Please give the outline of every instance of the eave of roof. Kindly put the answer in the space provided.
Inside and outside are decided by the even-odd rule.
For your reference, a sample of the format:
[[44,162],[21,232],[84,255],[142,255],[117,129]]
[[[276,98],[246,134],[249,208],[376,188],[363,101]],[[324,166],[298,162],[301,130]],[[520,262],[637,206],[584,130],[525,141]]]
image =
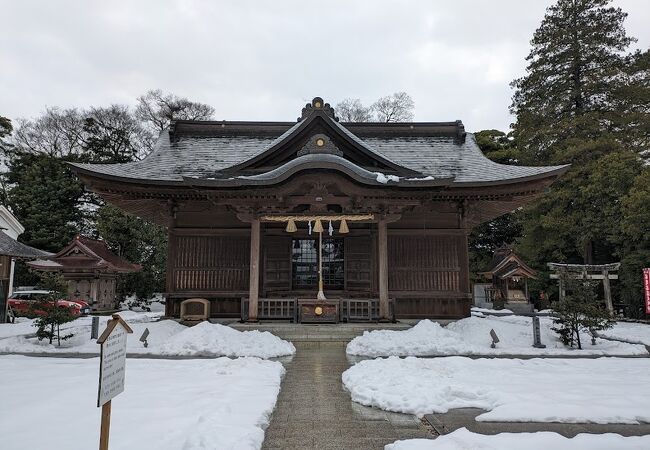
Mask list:
[[51,253],[31,247],[19,242],[0,230],[0,255],[26,259],[31,258],[37,258],[51,255]]

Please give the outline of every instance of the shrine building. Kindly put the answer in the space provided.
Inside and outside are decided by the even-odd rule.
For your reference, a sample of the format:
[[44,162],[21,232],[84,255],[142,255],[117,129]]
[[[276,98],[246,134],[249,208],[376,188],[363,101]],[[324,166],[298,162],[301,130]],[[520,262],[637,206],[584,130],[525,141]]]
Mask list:
[[474,226],[509,212],[529,202],[566,171],[567,166],[539,167],[510,166],[492,162],[482,154],[472,134],[465,132],[462,122],[340,123],[332,107],[318,97],[304,107],[297,122],[175,121],[160,136],[153,152],[141,161],[118,164],[72,164],[75,171],[90,190],[127,212],[167,227],[169,235],[166,282],[166,316],[183,318],[240,317],[244,320],[284,319],[302,322],[328,322],[409,318],[459,318],[469,316],[472,296],[468,270],[468,235]]

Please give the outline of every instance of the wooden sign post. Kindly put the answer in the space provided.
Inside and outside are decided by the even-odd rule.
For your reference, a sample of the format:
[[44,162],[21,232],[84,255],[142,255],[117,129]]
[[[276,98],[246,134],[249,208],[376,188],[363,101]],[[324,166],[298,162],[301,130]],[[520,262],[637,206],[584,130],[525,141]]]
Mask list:
[[108,322],[107,327],[96,342],[101,345],[100,354],[100,364],[98,394],[97,407],[102,406],[99,450],[108,450],[111,408],[111,399],[124,391],[125,369],[127,334],[134,332],[119,315],[114,314]]

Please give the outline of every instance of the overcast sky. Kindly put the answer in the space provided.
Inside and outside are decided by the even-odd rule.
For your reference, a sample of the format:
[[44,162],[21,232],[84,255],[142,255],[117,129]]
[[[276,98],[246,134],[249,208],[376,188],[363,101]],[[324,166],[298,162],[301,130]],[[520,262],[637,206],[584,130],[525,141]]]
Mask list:
[[[295,120],[305,102],[318,95],[333,104],[346,97],[359,98],[368,105],[380,96],[406,90],[416,102],[416,121],[462,120],[470,131],[491,128],[506,129],[512,120],[508,112],[512,92],[508,82],[523,74],[529,42],[551,0],[442,0],[216,1],[164,0],[54,1],[2,1],[0,35],[0,114],[13,119],[38,115],[46,106],[99,106],[114,103],[134,104],[137,96],[155,87],[213,105],[218,120]],[[625,25],[629,34],[638,38],[637,48],[650,46],[650,0],[618,0],[614,2],[630,14]]]

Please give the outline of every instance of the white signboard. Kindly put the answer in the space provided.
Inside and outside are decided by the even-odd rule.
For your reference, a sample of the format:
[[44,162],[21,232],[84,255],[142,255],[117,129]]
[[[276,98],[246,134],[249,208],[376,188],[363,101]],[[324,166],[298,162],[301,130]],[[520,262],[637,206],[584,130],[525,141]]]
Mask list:
[[119,394],[124,391],[127,331],[121,323],[117,323],[109,335],[101,345],[100,358],[100,369],[98,399],[98,407],[103,405]]

